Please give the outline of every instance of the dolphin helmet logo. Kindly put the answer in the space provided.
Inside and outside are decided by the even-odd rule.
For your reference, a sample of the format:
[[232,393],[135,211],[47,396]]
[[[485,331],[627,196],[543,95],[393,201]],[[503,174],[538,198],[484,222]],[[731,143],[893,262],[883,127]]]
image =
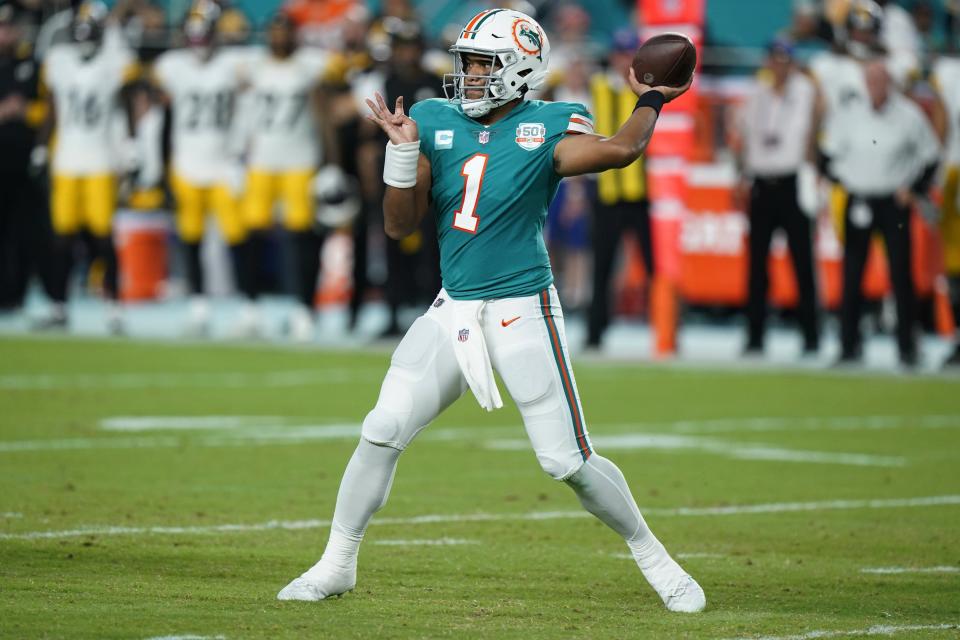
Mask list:
[[529,22],[523,19],[518,19],[514,22],[513,29],[513,38],[515,43],[521,51],[529,55],[536,55],[538,59],[542,60],[542,46],[543,38],[539,30]]

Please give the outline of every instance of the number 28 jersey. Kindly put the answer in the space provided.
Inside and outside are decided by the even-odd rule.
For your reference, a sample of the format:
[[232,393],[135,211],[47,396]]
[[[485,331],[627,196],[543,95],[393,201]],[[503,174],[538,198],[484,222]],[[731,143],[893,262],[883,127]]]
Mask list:
[[592,119],[582,104],[525,100],[495,124],[486,127],[463,113],[459,106],[444,99],[429,99],[413,105],[409,114],[418,124],[422,152],[431,162],[432,183],[431,194],[436,217],[444,289],[453,299],[482,300],[533,295],[552,284],[553,277],[542,233],[548,209],[561,179],[554,168],[554,147],[568,134],[593,132]]
[[241,49],[223,49],[216,51],[209,60],[203,60],[195,53],[187,49],[177,49],[161,54],[154,66],[154,75],[161,86],[171,97],[173,116],[172,144],[173,148],[173,169],[178,176],[198,185],[208,185],[224,180],[225,161],[229,156],[234,107],[237,95],[243,85],[249,65],[254,62],[250,51]]

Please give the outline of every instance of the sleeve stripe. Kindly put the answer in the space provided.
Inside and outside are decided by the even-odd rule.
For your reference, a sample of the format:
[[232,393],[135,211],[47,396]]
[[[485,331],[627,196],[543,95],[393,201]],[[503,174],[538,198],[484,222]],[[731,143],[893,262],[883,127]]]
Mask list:
[[588,126],[593,126],[593,122],[589,117],[580,115],[579,114],[575,114],[570,116],[570,122],[582,124]]
[[592,125],[578,122],[571,120],[566,130],[566,133],[581,133],[586,134],[593,133],[594,129]]

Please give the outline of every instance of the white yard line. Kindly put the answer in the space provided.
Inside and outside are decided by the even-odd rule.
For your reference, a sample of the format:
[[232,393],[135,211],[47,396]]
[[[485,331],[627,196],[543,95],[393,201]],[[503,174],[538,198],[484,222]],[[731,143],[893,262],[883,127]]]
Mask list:
[[395,539],[371,540],[370,544],[382,546],[447,546],[470,545],[480,544],[477,540],[450,538],[441,538],[437,539]]
[[952,428],[960,428],[960,414],[948,415],[890,416],[837,416],[815,417],[756,417],[692,420],[684,420],[661,423],[650,423],[648,426],[666,428],[682,433],[776,432],[785,431],[832,431],[885,430],[901,428],[927,428],[931,429]]
[[322,370],[297,370],[256,373],[236,372],[172,372],[100,374],[92,373],[70,374],[21,374],[0,376],[0,390],[96,389],[101,388],[117,389],[172,388],[198,387],[231,388],[257,386],[278,387],[301,386],[316,384],[341,384],[373,382],[382,379],[384,372],[350,372],[337,369]]
[[[292,445],[331,440],[355,440],[360,437],[361,426],[358,422],[337,424],[309,424],[292,426],[274,425],[245,426],[234,429],[223,428],[218,435],[185,436],[181,437],[175,435],[54,439],[0,441],[0,453],[78,450],[155,448],[178,448],[186,445],[204,447]],[[417,440],[444,441],[477,440],[498,434],[504,435],[521,431],[520,425],[511,427],[440,428],[424,432]],[[185,426],[183,431],[189,431]]]
[[876,625],[865,629],[845,630],[816,630],[798,634],[782,636],[745,636],[728,640],[811,640],[825,638],[858,637],[869,636],[891,636],[896,634],[919,631],[940,631],[960,629],[959,624],[943,623],[945,624],[927,625]]
[[[796,450],[755,443],[733,443],[687,435],[646,432],[657,429],[689,433],[721,433],[743,431],[788,431],[796,429],[833,429],[952,428],[960,426],[960,416],[931,415],[915,417],[878,416],[823,418],[757,418],[690,420],[656,423],[593,423],[597,429],[628,430],[632,433],[592,436],[594,444],[613,449],[702,450],[740,459],[756,459],[808,463],[827,463],[860,466],[903,466],[907,460],[899,456],[877,456],[869,454]],[[277,416],[224,416],[116,416],[103,419],[100,425],[104,431],[131,433],[156,431],[181,432],[215,430],[229,434],[189,439],[189,445],[214,447],[297,444],[341,438],[350,439],[359,437],[360,425],[344,423],[292,425],[294,419]],[[165,436],[145,436],[126,438],[80,438],[0,441],[0,454],[9,452],[181,447],[186,443],[182,439]],[[509,435],[523,432],[519,422],[513,425],[436,428],[426,430],[420,439],[443,441],[483,439],[498,434]],[[504,440],[491,440],[487,446],[496,449],[528,451],[531,447],[524,437]]]
[[[647,516],[676,517],[717,516],[836,510],[903,508],[960,505],[960,494],[914,498],[780,503],[708,507],[652,508],[641,510]],[[193,526],[159,526],[141,527],[119,526],[87,526],[75,529],[10,533],[0,533],[0,539],[53,539],[86,536],[164,534],[196,534],[269,531],[274,530],[303,530],[325,528],[331,524],[329,520],[311,519],[309,520],[287,521],[272,520],[264,523]],[[421,525],[442,523],[528,521],[593,518],[585,510],[499,514],[483,513],[461,514],[433,514],[409,517],[374,518],[370,525]]]
[[[637,433],[625,435],[598,435],[591,437],[591,443],[599,449],[630,450],[662,450],[669,451],[688,450],[718,454],[742,460],[758,460],[792,462],[837,464],[859,466],[904,466],[907,460],[899,456],[883,456],[855,453],[843,453],[797,450],[756,443],[738,443],[692,436],[661,434]],[[517,439],[490,440],[487,444],[490,449],[505,450],[528,450],[530,446],[526,439]]]
[[[683,560],[690,559],[717,559],[727,557],[722,554],[712,553],[692,552],[688,553],[682,552],[672,554],[675,558]],[[635,560],[632,554],[625,552],[617,552],[608,554],[611,557],[621,559]]]
[[106,431],[131,432],[137,432],[163,430],[199,430],[232,429],[254,426],[275,425],[282,425],[290,422],[287,418],[276,416],[207,415],[201,416],[114,416],[100,420],[100,429]]
[[865,568],[861,569],[861,573],[885,575],[890,574],[931,574],[942,573],[947,574],[960,573],[960,567],[952,566],[935,566],[933,567],[879,567]]
[[146,639],[149,640],[226,640],[226,636],[222,635],[211,636],[189,635],[168,635],[166,636],[156,636]]
[[16,519],[23,518],[23,514],[18,512],[0,512],[0,518],[9,519]]

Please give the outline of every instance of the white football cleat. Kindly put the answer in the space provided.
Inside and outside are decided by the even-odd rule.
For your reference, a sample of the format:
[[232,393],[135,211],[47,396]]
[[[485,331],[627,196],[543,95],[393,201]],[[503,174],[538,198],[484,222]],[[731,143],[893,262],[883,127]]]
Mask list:
[[315,328],[313,316],[310,310],[301,306],[291,313],[289,320],[289,330],[291,339],[296,342],[301,343],[307,343],[312,342],[314,338]]
[[696,581],[674,560],[668,554],[654,566],[642,571],[644,576],[660,597],[669,611],[685,613],[696,613],[702,611],[706,605],[705,593]]
[[704,610],[706,603],[705,593],[697,582],[690,575],[685,575],[683,579],[674,586],[663,600],[666,607],[669,611],[684,613],[696,613]]
[[188,320],[184,332],[185,336],[191,338],[206,338],[209,334],[210,308],[205,298],[201,296],[193,296],[189,302]]
[[339,596],[354,589],[356,582],[356,565],[344,568],[321,559],[317,564],[287,585],[277,595],[277,600],[318,601],[333,596]]
[[239,314],[239,319],[229,336],[234,339],[259,339],[262,335],[262,330],[260,314],[258,306],[252,302],[248,301],[243,304]]

